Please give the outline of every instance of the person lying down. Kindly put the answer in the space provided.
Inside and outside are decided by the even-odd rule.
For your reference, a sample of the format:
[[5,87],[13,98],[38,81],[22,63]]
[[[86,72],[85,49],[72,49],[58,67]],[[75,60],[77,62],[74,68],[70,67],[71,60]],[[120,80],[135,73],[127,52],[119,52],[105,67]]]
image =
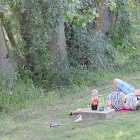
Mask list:
[[[110,100],[111,102],[111,108],[115,109],[116,111],[121,110],[129,110],[127,109],[134,110],[140,110],[140,89],[138,90],[137,90],[131,85],[130,85],[124,81],[120,79],[116,79],[118,78],[114,79],[113,84],[113,92],[111,93],[107,96],[107,100]],[[77,114],[81,114],[82,112],[83,111],[91,109],[89,108],[84,108],[84,109],[73,111],[70,110],[70,115]]]

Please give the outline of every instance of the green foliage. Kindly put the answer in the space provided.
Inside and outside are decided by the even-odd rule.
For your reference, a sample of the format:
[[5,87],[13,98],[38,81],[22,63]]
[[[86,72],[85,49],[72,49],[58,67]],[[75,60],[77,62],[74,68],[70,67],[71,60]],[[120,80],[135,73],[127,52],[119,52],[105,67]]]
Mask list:
[[[97,22],[96,21],[97,17],[98,19],[99,13],[99,0],[83,0],[85,1],[77,0],[73,0],[70,2],[65,4],[67,4],[67,9],[69,9],[65,11],[62,15],[62,17],[66,19],[66,21],[70,22],[73,26],[73,28],[79,27],[82,28],[80,27],[84,27],[89,23]],[[114,0],[106,0],[106,4],[112,12],[116,7],[116,4]]]
[[[129,38],[131,37],[129,37],[125,39],[125,43],[123,43],[123,45],[125,48],[125,52],[128,56],[128,59],[130,63],[139,63],[140,56],[140,52],[139,47],[140,41],[137,35],[133,35],[133,37]],[[123,47],[122,50],[124,49]]]
[[113,46],[117,47],[118,45],[122,45],[124,43],[125,37],[129,36],[130,38],[131,36],[131,35],[137,31],[137,29],[135,25],[136,25],[133,19],[134,18],[129,5],[129,1],[121,0],[117,0],[116,5],[116,10],[114,10],[113,9],[112,14],[115,18],[115,24],[113,24],[108,32],[109,33],[109,37],[112,39],[110,40],[113,45]]
[[[42,84],[41,82],[44,77],[47,77],[46,73],[50,67],[51,62],[50,61],[50,51],[49,53],[51,38],[52,38],[52,34],[57,28],[62,19],[61,20],[61,16],[63,11],[63,4],[56,0],[51,1],[51,0],[46,1],[42,0],[30,0],[28,1],[6,1],[5,5],[9,5],[10,15],[9,20],[11,23],[12,28],[12,32],[14,33],[15,38],[17,47],[15,48],[11,48],[11,52],[10,53],[12,58],[16,63],[17,66],[16,69],[19,74],[21,79],[25,81],[30,78],[33,80],[36,85],[38,85]],[[7,14],[6,12],[5,10],[5,14]]]
[[[118,0],[114,2],[114,0],[106,0],[106,2],[116,19],[116,25],[112,27],[109,33],[110,40],[106,39],[108,38],[94,30],[99,11],[99,0],[75,0],[69,1],[65,0],[63,4],[56,0],[37,0],[19,1],[15,0],[7,1],[1,1],[6,3],[2,6],[1,4],[0,7],[1,11],[5,12],[6,16],[6,24],[8,24],[9,30],[13,32],[16,42],[16,47],[10,49],[10,55],[16,66],[16,72],[11,72],[10,76],[4,72],[0,77],[0,111],[14,111],[14,109],[21,109],[26,108],[26,100],[27,102],[27,107],[29,102],[36,98],[42,98],[41,106],[43,103],[45,106],[54,101],[65,95],[69,96],[73,94],[73,98],[75,98],[82,95],[79,94],[75,96],[75,90],[84,89],[85,86],[101,85],[104,80],[115,78],[115,72],[112,76],[109,72],[114,72],[123,70],[126,75],[126,70],[133,71],[139,67],[140,52],[139,47],[140,42],[138,37],[140,28],[139,21],[140,18],[139,13],[139,2],[135,3],[131,3],[130,1],[123,0]],[[69,63],[69,71],[66,69],[60,71],[51,69],[50,50],[50,44],[52,35],[62,20],[62,16],[66,19],[65,25],[66,29],[65,30],[67,47],[67,51]],[[55,95],[46,93],[47,91],[54,89],[59,89]],[[44,88],[46,92],[42,94],[39,88],[36,87]],[[5,4],[8,5],[8,11],[4,10]],[[31,56],[29,62],[27,62],[27,56]],[[137,67],[132,68],[132,64]],[[115,46],[115,49],[112,47]],[[22,17],[26,16],[26,18]]]
[[106,0],[106,4],[109,8],[112,12],[116,7],[116,5],[115,0]]
[[98,13],[99,9],[98,8],[98,0],[94,1],[90,0],[83,0],[85,1],[77,0],[72,0],[71,2],[67,3],[67,9],[69,9],[65,11],[62,15],[62,17],[66,19],[66,21],[70,22],[72,24],[74,28],[78,27],[82,28],[80,27],[85,27],[87,23],[92,23],[95,18],[97,18],[99,14]]
[[[86,81],[88,86],[97,80],[92,79],[92,75],[96,74],[97,70],[114,68],[116,61],[115,50],[117,48],[118,52],[124,50],[130,54],[126,56],[129,58],[122,59],[119,65],[123,65],[126,59],[134,59],[136,63],[139,56],[139,52],[137,52],[137,48],[139,48],[138,42],[136,38],[134,40],[134,33],[138,34],[137,30],[139,26],[139,17],[138,13],[139,9],[138,6],[134,8],[130,1],[123,0],[106,0],[106,5],[108,5],[113,14],[116,18],[116,25],[110,29],[109,34],[111,44],[109,43],[107,38],[103,35],[98,33],[94,30],[97,20],[99,13],[99,0],[83,0],[85,1],[77,0],[69,0],[71,1],[64,0],[62,5],[61,1],[53,0],[39,0],[17,1],[18,0],[5,1],[1,1],[6,3],[3,7],[8,4],[8,12],[10,9],[10,14],[2,9],[6,13],[9,26],[15,37],[17,47],[11,49],[11,56],[16,64],[16,69],[19,76],[24,82],[24,83],[28,83],[28,79],[31,79],[36,86],[43,86],[43,88],[49,89],[58,87],[60,90],[62,86],[69,85],[74,83],[79,85],[85,81]],[[51,66],[50,53],[50,45],[52,34],[57,28],[59,24],[62,20],[62,17],[66,19],[66,29],[65,31],[66,37],[68,58],[70,65],[69,75],[67,70],[58,71],[52,70]],[[113,48],[114,45],[115,49]]]
[[69,85],[71,80],[71,77],[67,70],[68,69],[61,70],[63,71],[54,70],[51,68],[48,69],[48,70],[44,72],[44,74],[43,78],[41,82],[43,87],[46,89],[50,90],[51,89],[61,89],[61,87],[65,87]]
[[74,30],[74,34],[72,40],[71,39],[67,41],[68,45],[70,44],[70,46],[68,48],[68,53],[70,65],[78,68],[85,67],[89,67],[92,69],[98,69],[98,67],[106,68],[107,67],[109,68],[113,63],[115,59],[115,51],[111,45],[106,41],[108,40],[104,40],[105,36],[101,34],[97,35],[93,34],[95,32],[92,28],[88,28],[80,29],[78,28]]

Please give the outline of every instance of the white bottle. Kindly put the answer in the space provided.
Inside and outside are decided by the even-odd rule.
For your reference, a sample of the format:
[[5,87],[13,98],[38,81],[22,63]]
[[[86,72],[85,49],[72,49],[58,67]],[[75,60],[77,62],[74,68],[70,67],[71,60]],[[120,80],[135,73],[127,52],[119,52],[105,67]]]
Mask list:
[[94,89],[92,91],[92,98],[98,99],[98,91],[95,86]]
[[111,100],[106,100],[106,102],[107,110],[111,109]]

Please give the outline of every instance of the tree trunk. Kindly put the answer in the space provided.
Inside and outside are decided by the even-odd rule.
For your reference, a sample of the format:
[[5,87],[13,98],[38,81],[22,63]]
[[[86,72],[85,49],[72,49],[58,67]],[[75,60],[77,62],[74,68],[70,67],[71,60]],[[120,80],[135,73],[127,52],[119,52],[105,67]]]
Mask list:
[[8,53],[6,41],[4,35],[3,29],[1,25],[1,19],[0,22],[0,75],[4,72],[6,76],[8,79],[4,79],[10,82],[12,82],[11,75],[12,74],[10,74],[12,69],[11,64],[12,63],[10,63],[8,58],[6,58]]
[[99,0],[99,16],[97,20],[98,20],[98,23],[96,25],[96,29],[99,33],[99,31],[104,34],[107,35],[106,33],[107,33],[110,28],[110,26],[113,22],[114,19],[112,15],[111,16],[111,12],[107,6],[106,4],[105,6],[105,2],[107,1],[103,0]]
[[68,71],[69,69],[69,67],[67,57],[67,53],[66,46],[65,37],[64,26],[64,22],[61,22],[61,23],[58,28],[58,29],[53,35],[52,41],[50,46],[50,50],[51,58],[52,66],[53,70],[56,70],[63,71],[64,69]]
[[30,21],[31,11],[30,6],[29,8],[29,4],[32,2],[28,0],[23,1],[25,5],[25,3],[26,3],[24,12],[21,12],[22,3],[19,2],[18,4],[18,2],[16,3],[13,2],[13,0],[11,0],[11,4],[10,4],[13,9],[14,13],[17,17],[20,27],[20,32],[22,40],[26,41],[25,42],[24,50],[25,60],[25,66],[26,66],[31,70],[29,71],[34,71],[34,67],[35,65],[33,61],[33,56],[31,52],[30,54],[30,50],[33,45],[32,40],[32,32],[31,34],[32,25]]
[[26,63],[31,66],[32,66],[32,58],[33,60],[32,55],[29,51],[32,46],[32,41],[31,37],[32,39],[31,30],[31,25],[29,20],[30,16],[29,18],[30,15],[29,10],[26,9],[26,11],[22,13],[19,14],[21,18],[19,21],[20,25],[21,34],[22,38],[26,43],[26,46],[25,44],[24,48]]
[[[5,60],[8,53],[8,50],[7,50],[7,44],[6,44],[6,41],[4,36],[4,32],[3,32],[2,26],[1,26],[1,23],[0,23],[0,62],[1,64],[0,64],[0,69],[2,69],[4,66],[3,63]],[[1,21],[0,21],[1,22]]]
[[6,21],[6,19],[3,12],[0,12],[0,17],[2,20],[3,25],[5,29],[10,42],[12,47],[16,47],[16,45],[14,37],[11,31],[11,28],[10,21]]

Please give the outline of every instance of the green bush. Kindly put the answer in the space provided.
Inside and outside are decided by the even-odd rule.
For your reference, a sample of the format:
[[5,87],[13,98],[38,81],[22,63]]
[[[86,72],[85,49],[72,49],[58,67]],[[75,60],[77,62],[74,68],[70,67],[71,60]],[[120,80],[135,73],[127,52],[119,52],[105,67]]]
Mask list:
[[73,33],[72,39],[67,40],[68,52],[69,62],[71,66],[79,68],[84,67],[84,66],[89,67],[93,69],[98,69],[96,68],[101,67],[103,68],[108,67],[108,68],[114,63],[115,57],[115,50],[109,43],[104,35],[95,33],[95,32],[92,28],[88,28],[82,29],[76,28],[78,29],[73,29],[74,35]]

